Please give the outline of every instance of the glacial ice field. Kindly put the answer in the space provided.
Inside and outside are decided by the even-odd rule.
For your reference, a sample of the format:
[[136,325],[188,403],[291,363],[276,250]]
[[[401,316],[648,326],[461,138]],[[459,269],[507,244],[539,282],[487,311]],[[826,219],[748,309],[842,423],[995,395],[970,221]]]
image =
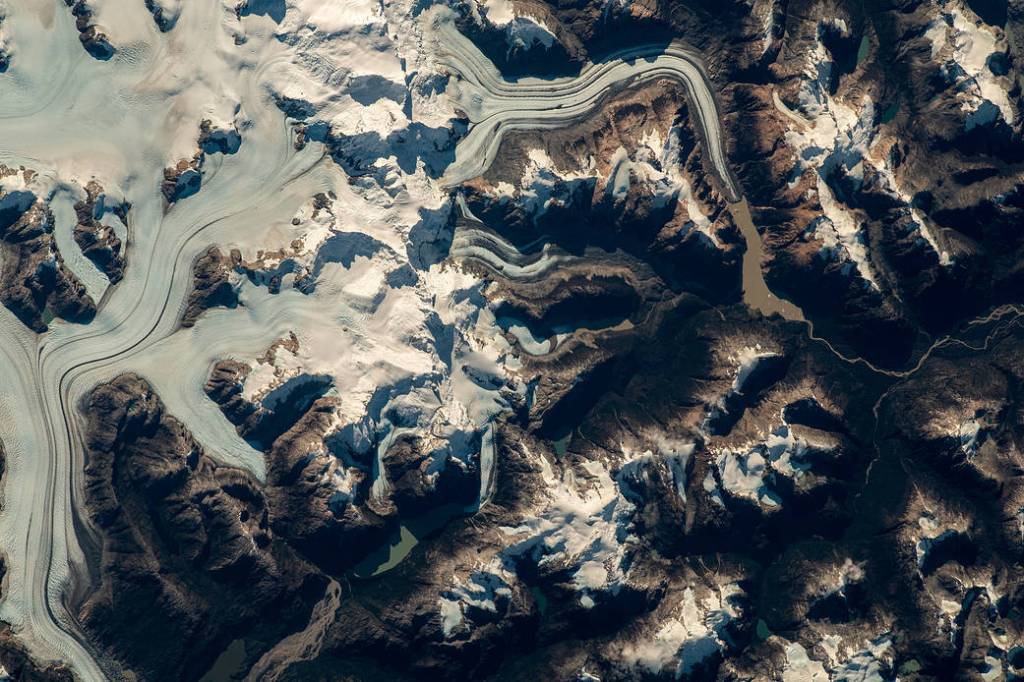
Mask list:
[[[481,443],[481,479],[480,504],[486,503],[494,454],[488,423],[510,406],[501,386],[522,393],[511,348],[481,294],[485,282],[451,265],[449,249],[459,184],[486,171],[507,131],[560,127],[581,119],[611,93],[638,80],[672,77],[685,85],[712,161],[733,201],[740,196],[725,161],[716,108],[697,54],[678,44],[658,52],[648,47],[589,66],[576,78],[508,80],[456,29],[448,8],[405,0],[392,2],[288,0],[285,11],[238,11],[232,1],[156,0],[153,13],[142,0],[89,0],[89,21],[106,41],[88,50],[71,10],[61,0],[4,0],[0,40],[11,64],[0,76],[0,163],[12,171],[0,178],[1,197],[29,194],[52,211],[55,251],[97,307],[88,322],[48,319],[46,332],[37,332],[0,306],[0,435],[7,458],[0,536],[8,570],[0,616],[39,659],[66,661],[83,680],[105,679],[105,672],[64,606],[88,580],[84,551],[90,522],[80,511],[83,456],[81,402],[94,386],[127,371],[140,374],[213,457],[263,477],[263,455],[242,438],[203,389],[213,363],[230,358],[252,365],[278,340],[295,334],[298,351],[278,354],[247,378],[246,394],[259,401],[285,382],[308,376],[329,376],[339,402],[335,424],[359,444],[378,443],[378,456],[401,429],[417,429],[443,440]],[[109,211],[101,219],[123,243],[124,277],[115,283],[80,251],[71,234],[75,203],[84,199],[90,181],[102,186],[106,203],[128,206],[125,222]],[[212,246],[239,254],[259,276],[234,278],[239,306],[206,310],[193,327],[180,324],[197,259]],[[558,253],[528,264],[506,242],[472,232],[456,236],[453,249],[480,254],[497,267],[527,271],[559,266]],[[399,425],[390,423],[388,406],[414,416]],[[377,466],[374,492],[382,495],[389,484]],[[479,439],[451,439],[457,433],[482,434]],[[265,283],[277,276],[280,291]]]

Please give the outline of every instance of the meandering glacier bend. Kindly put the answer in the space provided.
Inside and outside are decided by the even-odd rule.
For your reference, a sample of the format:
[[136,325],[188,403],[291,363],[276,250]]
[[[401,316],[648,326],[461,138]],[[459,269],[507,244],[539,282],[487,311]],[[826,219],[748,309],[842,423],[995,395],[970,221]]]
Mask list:
[[[58,0],[27,0],[12,5],[7,26],[16,50],[13,68],[0,83],[0,160],[54,169],[64,178],[99,174],[118,182],[133,206],[126,278],[106,295],[96,318],[88,327],[56,322],[44,337],[28,332],[6,309],[0,310],[0,367],[9,385],[0,397],[0,435],[7,451],[9,471],[0,520],[0,537],[9,562],[8,585],[0,612],[39,658],[67,661],[84,681],[106,677],[65,608],[68,591],[87,566],[79,533],[89,525],[74,513],[81,503],[82,445],[77,405],[94,385],[128,369],[142,373],[213,455],[261,475],[261,457],[233,431],[211,403],[196,400],[209,363],[228,354],[251,358],[291,328],[316,327],[323,310],[291,291],[272,298],[250,290],[245,317],[215,311],[191,332],[177,329],[180,304],[188,293],[191,262],[211,243],[245,242],[257,224],[286,224],[310,195],[347,188],[343,174],[314,145],[296,151],[282,116],[267,96],[263,78],[288,58],[267,18],[247,18],[245,47],[239,56],[228,38],[235,29],[220,3],[186,6],[175,30],[164,36],[153,28],[141,1],[137,8],[126,3],[110,35],[125,48],[109,63],[94,62],[81,50],[71,16]],[[714,100],[696,55],[676,45],[662,55],[646,47],[587,68],[576,80],[506,82],[473,45],[441,17],[435,26],[446,52],[438,52],[439,64],[463,77],[454,98],[473,123],[443,181],[449,187],[482,172],[493,159],[502,133],[512,129],[566,127],[594,110],[607,94],[628,84],[661,77],[677,78],[686,85],[714,165],[733,199],[739,195],[725,161]],[[245,110],[246,133],[241,154],[210,164],[201,193],[165,211],[158,189],[167,159],[186,155],[194,141],[182,135],[197,116],[227,114],[208,102],[234,102]],[[358,211],[366,198],[348,191],[351,210]],[[421,191],[445,196],[445,187],[438,183]],[[175,102],[171,116],[162,117],[168,101]]]
[[495,159],[504,135],[517,130],[538,130],[564,128],[587,118],[611,95],[622,89],[661,79],[671,79],[683,84],[688,94],[690,111],[727,200],[733,204],[741,199],[741,192],[727,161],[717,104],[700,53],[680,41],[665,45],[643,45],[612,53],[600,62],[588,64],[574,77],[546,79],[525,78],[514,81],[506,80],[475,44],[458,31],[450,19],[442,13],[436,21],[436,47],[440,62],[457,77],[449,85],[452,98],[471,123],[467,136],[459,142],[454,161],[447,170],[443,181],[449,186],[456,186],[485,172]]

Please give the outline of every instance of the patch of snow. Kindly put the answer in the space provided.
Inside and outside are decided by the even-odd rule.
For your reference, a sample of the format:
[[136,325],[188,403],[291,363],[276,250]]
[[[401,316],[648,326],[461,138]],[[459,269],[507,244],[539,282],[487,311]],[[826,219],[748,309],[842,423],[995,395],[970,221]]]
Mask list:
[[832,682],[885,682],[890,678],[886,672],[891,667],[892,651],[892,638],[888,635],[883,635],[873,640],[865,643],[864,648],[850,656],[845,662],[838,666],[833,675]]
[[848,255],[860,275],[873,287],[877,289],[878,285],[871,266],[867,250],[866,237],[862,224],[851,211],[838,202],[825,179],[820,174],[817,179],[818,198],[823,210],[823,218],[813,224],[813,232],[822,241],[824,250],[833,253],[843,252]]
[[[716,453],[714,464],[721,480],[722,489],[734,496],[755,502],[768,512],[777,509],[781,503],[781,498],[769,483],[773,476],[782,476],[799,483],[807,476],[812,464],[811,457],[816,453],[826,452],[831,449],[831,444],[813,444],[795,434],[788,425],[781,425],[772,430],[764,439],[745,448],[723,448]],[[711,492],[716,486],[714,476],[704,480],[705,490]]]
[[496,26],[504,26],[513,21],[516,17],[513,4],[510,0],[484,0],[482,3],[488,21]]
[[702,482],[702,488],[708,495],[712,502],[719,506],[724,507],[725,505],[713,473],[711,469],[709,469]]
[[805,648],[798,643],[788,643],[785,649],[786,663],[782,678],[783,682],[829,682],[829,677],[822,663],[810,659]]
[[762,51],[762,55],[767,53],[775,39],[774,33],[775,29],[775,21],[774,2],[769,0],[758,3],[764,16],[762,22],[762,40],[763,46]]
[[581,590],[586,589],[596,590],[600,589],[606,585],[608,581],[608,573],[603,564],[597,561],[589,560],[583,563],[573,576],[573,581],[577,589]]
[[528,557],[540,568],[549,566],[578,567],[573,581],[585,596],[592,598],[592,593],[607,590],[617,591],[625,579],[628,557],[636,540],[632,533],[632,520],[637,508],[622,493],[620,485],[610,476],[606,467],[599,462],[591,461],[580,465],[579,475],[568,469],[559,479],[549,467],[545,476],[549,498],[547,506],[537,517],[525,519],[520,526],[502,529],[509,537],[526,536],[505,551],[509,556]]
[[831,664],[834,665],[837,663],[839,655],[839,647],[842,642],[842,638],[835,634],[828,634],[823,637],[819,643],[828,656]]
[[1007,41],[1002,31],[984,24],[961,0],[950,0],[941,6],[938,18],[930,23],[925,35],[931,44],[932,59],[943,60],[943,71],[953,82],[959,94],[962,110],[967,113],[966,128],[990,123],[998,117],[1011,126],[1015,121],[1015,111],[1008,94],[1008,80],[994,74],[987,66],[990,56],[1007,51]]
[[722,480],[722,487],[734,496],[751,500],[766,508],[776,508],[782,503],[777,495],[767,487],[765,479],[769,473],[765,457],[758,448],[745,452],[735,452],[727,447],[716,457],[715,462]]
[[[511,0],[483,0],[479,3],[487,23],[504,31],[508,54],[517,49],[529,49],[536,46],[546,49],[550,48],[558,41],[555,33],[544,20],[529,13],[520,13]],[[475,16],[480,20],[480,13],[476,11]]]
[[761,349],[760,343],[753,346],[745,346],[737,355],[738,364],[732,386],[731,390],[736,393],[743,394],[743,388],[747,380],[757,367],[761,360],[771,357],[780,357],[775,353],[769,352]]
[[439,606],[442,622],[442,629],[445,637],[449,637],[462,622],[463,618],[462,608],[459,600],[443,597],[439,597]]
[[862,163],[868,159],[873,133],[874,102],[866,95],[859,104],[859,111],[831,96],[828,89],[834,64],[820,39],[807,55],[807,65],[799,94],[800,114],[792,114],[808,123],[787,129],[785,140],[796,153],[798,160],[794,173],[794,181],[807,169],[815,171],[817,192],[823,214],[808,226],[808,231],[816,235],[823,243],[823,253],[830,257],[846,258],[869,285],[878,288],[867,250],[863,226],[851,211],[837,201],[827,182],[834,172],[841,171],[855,178],[863,175]]
[[966,530],[962,521],[952,524],[943,523],[935,513],[925,510],[918,519],[918,532],[916,533],[917,541],[915,545],[915,550],[918,566],[923,566],[928,554],[935,545],[963,532]]
[[512,593],[511,584],[515,579],[514,574],[504,566],[500,558],[494,558],[489,562],[479,566],[463,580],[455,577],[451,588],[442,592],[438,604],[444,636],[449,637],[461,627],[467,627],[466,615],[469,610],[476,609],[491,613],[498,613],[498,601],[510,599]]
[[657,675],[672,666],[677,679],[690,673],[698,665],[727,646],[728,636],[726,629],[729,623],[741,616],[737,600],[743,593],[736,583],[731,583],[714,590],[709,590],[706,596],[698,602],[696,593],[692,587],[685,588],[681,602],[674,613],[664,621],[651,639],[628,643],[623,649],[622,658],[631,667],[643,669]]
[[969,456],[974,455],[980,446],[983,439],[982,429],[982,425],[977,418],[972,418],[961,423],[958,430],[959,441],[961,450]]
[[660,456],[663,457],[673,477],[673,482],[680,500],[685,504],[687,499],[686,492],[687,479],[686,470],[690,460],[696,449],[696,444],[691,441],[681,441],[659,435],[656,440],[657,450]]

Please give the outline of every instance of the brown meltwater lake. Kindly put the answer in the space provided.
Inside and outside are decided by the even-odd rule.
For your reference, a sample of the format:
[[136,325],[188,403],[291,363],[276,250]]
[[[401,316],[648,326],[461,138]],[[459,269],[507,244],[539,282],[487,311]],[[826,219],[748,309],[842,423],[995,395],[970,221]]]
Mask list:
[[742,266],[743,300],[751,308],[769,316],[775,313],[790,321],[806,321],[801,309],[794,304],[773,294],[768,287],[763,276],[762,265],[764,257],[762,239],[753,223],[746,199],[730,204],[730,211],[740,229],[746,245]]

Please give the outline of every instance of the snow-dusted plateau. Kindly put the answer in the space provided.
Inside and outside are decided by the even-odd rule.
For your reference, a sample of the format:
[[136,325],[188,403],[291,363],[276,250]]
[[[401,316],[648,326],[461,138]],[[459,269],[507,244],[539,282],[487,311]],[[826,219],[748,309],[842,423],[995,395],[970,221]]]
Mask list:
[[991,0],[0,0],[0,663],[7,678],[34,680],[778,680],[783,681],[1024,680],[1024,120],[1021,115],[1024,6]]

